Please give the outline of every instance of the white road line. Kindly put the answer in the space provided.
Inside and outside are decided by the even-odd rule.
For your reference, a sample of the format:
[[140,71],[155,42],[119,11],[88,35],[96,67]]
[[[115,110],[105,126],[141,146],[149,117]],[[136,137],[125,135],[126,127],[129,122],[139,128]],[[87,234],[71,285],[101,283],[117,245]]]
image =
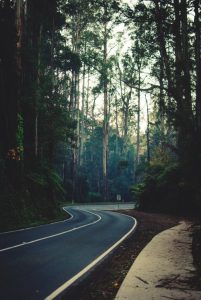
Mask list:
[[78,273],[69,280],[62,285],[52,293],[44,299],[47,300],[52,300],[54,299],[71,285],[85,274],[91,269],[99,262],[105,257],[121,243],[134,231],[137,225],[137,220],[134,218],[130,216],[126,215],[128,217],[133,219],[134,220],[134,224],[132,228],[118,241],[109,248],[102,254],[93,261]]
[[43,224],[36,226],[29,227],[20,229],[7,231],[5,232],[1,232],[0,235],[8,234],[17,232],[24,231],[37,228],[44,226],[47,226],[60,223],[69,221],[70,220],[74,217],[70,212],[65,209],[65,207],[61,208],[70,215],[70,218],[63,220],[59,221],[46,224]]
[[98,217],[98,219],[97,220],[75,228],[65,231],[52,235],[48,236],[38,239],[27,242],[22,242],[24,243],[19,244],[9,247],[1,249],[0,248],[0,252],[2,252],[10,250],[16,248],[23,247],[23,246],[35,243],[52,238],[69,233],[70,232],[75,231],[79,229],[93,225],[100,221],[102,219],[99,215],[85,210],[85,211]]

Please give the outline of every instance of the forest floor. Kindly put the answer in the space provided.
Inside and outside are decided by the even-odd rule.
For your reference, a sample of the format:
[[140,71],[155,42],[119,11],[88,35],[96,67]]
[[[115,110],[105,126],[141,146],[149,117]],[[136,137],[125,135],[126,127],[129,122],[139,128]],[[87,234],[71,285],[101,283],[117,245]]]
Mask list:
[[[160,232],[176,225],[185,218],[161,214],[140,212],[133,210],[122,210],[121,213],[130,215],[136,218],[138,222],[137,230],[126,240],[98,266],[84,279],[76,285],[69,288],[62,297],[62,300],[90,300],[94,299],[99,300],[110,300],[114,299],[117,292],[128,271],[138,255],[154,236]],[[195,273],[194,284],[200,284],[201,251],[201,223],[195,220],[191,220],[196,224],[194,232],[193,245],[193,249],[194,261],[199,272]]]

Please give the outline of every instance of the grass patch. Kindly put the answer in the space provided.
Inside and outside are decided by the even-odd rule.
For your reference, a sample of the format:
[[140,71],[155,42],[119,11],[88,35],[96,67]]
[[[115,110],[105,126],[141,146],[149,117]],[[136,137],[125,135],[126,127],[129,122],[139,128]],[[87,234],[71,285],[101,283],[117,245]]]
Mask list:
[[61,208],[60,208],[53,218],[43,218],[45,217],[38,218],[34,218],[23,220],[17,224],[12,224],[7,226],[7,227],[0,230],[1,232],[5,231],[16,230],[31,227],[36,227],[42,225],[49,224],[53,222],[57,222],[65,220],[71,217],[70,216],[70,215]]

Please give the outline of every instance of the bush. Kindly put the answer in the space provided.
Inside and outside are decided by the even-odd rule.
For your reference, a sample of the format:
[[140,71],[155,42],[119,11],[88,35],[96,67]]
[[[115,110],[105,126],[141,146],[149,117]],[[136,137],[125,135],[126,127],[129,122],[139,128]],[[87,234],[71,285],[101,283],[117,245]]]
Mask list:
[[193,187],[183,179],[182,174],[182,170],[179,164],[174,163],[163,166],[164,165],[153,165],[148,168],[145,177],[144,183],[137,184],[136,186],[132,187],[132,191],[135,199],[139,202],[139,209],[152,211],[169,212],[178,214],[187,212],[191,209],[192,205],[192,201],[190,201],[193,196]]
[[89,202],[95,202],[93,203],[97,202],[101,202],[102,198],[101,194],[96,192],[89,192],[88,196]]

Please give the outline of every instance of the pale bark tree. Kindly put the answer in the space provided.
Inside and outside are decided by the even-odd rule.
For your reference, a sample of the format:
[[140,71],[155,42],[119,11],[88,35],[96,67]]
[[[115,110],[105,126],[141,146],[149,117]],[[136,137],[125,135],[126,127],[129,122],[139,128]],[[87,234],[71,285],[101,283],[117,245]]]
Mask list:
[[[85,108],[85,100],[86,76],[86,66],[85,62],[83,66],[83,70],[82,77],[83,75],[82,84],[82,98],[81,109],[81,113],[80,136],[80,166],[84,165],[83,164],[83,160],[84,146],[84,128]],[[84,52],[86,55],[86,41],[84,41]]]
[[141,106],[141,98],[140,100],[141,94],[141,90],[140,92],[141,86],[141,67],[139,64],[138,73],[138,83],[137,100],[137,134],[136,151],[136,167],[138,166],[139,162],[140,143],[140,122]]
[[104,14],[105,18],[104,25],[104,48],[103,52],[104,58],[103,56],[104,74],[104,84],[103,82],[104,90],[104,112],[103,131],[103,189],[104,201],[108,201],[108,144],[109,130],[108,109],[108,84],[107,63],[107,37],[108,33],[107,24],[107,5],[105,5],[104,8]]
[[149,105],[146,93],[145,95],[146,104],[147,120],[147,127],[146,131],[147,145],[147,161],[149,164],[150,160],[150,127],[149,112]]
[[119,125],[118,123],[119,115],[118,113],[119,109],[117,95],[115,98],[115,126],[116,132],[115,147],[115,152],[117,156],[119,153],[119,145],[118,141],[119,137]]

